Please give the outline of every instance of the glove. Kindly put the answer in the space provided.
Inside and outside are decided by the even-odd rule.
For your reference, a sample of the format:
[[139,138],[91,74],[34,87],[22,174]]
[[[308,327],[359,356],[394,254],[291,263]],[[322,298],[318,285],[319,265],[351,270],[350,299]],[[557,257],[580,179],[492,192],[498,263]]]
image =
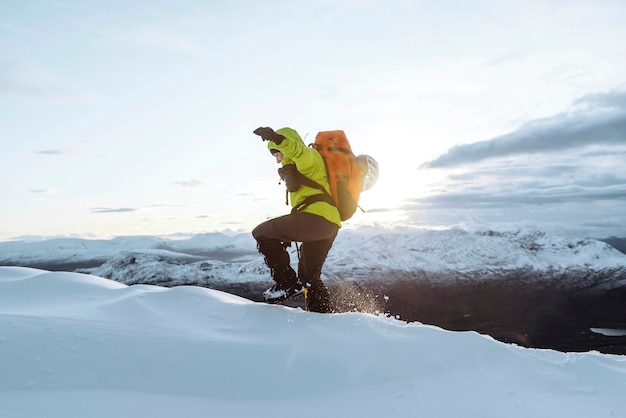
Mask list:
[[279,145],[281,144],[285,137],[281,135],[276,133],[272,128],[266,127],[259,127],[252,132],[261,137],[263,141],[271,141]]

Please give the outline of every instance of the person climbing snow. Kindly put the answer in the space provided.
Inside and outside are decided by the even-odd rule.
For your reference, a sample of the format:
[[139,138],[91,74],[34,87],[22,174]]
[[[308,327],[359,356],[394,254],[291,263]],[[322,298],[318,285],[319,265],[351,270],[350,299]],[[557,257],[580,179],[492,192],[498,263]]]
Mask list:
[[[306,146],[298,133],[293,129],[286,127],[276,131],[268,127],[260,127],[253,131],[265,141],[270,152],[281,166],[278,171],[286,186],[292,208],[291,213],[260,223],[252,232],[259,251],[264,257],[275,284],[264,292],[264,299],[271,303],[300,296],[306,292],[308,311],[327,313],[332,312],[329,290],[321,279],[321,274],[323,265],[341,226],[342,217],[331,197],[326,165],[323,157],[317,149]],[[359,184],[369,188],[376,181],[378,167],[371,170],[367,167],[377,163],[370,157],[364,156],[370,160],[362,160],[363,178],[359,177]],[[292,242],[302,242],[297,274],[291,266],[290,254],[286,250]]]

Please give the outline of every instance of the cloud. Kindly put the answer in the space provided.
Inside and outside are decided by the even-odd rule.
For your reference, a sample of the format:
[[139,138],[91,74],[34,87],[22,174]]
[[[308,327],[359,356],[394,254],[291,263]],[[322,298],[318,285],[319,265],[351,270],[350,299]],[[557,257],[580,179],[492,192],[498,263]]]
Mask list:
[[[108,41],[113,40],[128,47],[143,48],[157,48],[187,55],[199,57],[205,57],[209,55],[207,48],[189,35],[181,35],[173,32],[172,29],[159,28],[155,28],[144,25],[138,25],[130,28],[115,28],[107,31],[104,35]],[[182,32],[183,28],[173,29],[178,32]]]
[[429,190],[420,190],[420,195],[407,199],[400,208],[409,222],[421,225],[449,227],[456,226],[467,229],[491,229],[510,230],[524,227],[539,228],[557,233],[567,232],[585,236],[604,237],[617,234],[626,235],[626,171],[623,167],[626,160],[626,92],[614,91],[587,95],[573,102],[570,110],[545,119],[530,122],[512,133],[473,144],[456,146],[438,158],[422,166],[425,173],[431,168],[440,168],[445,176]]
[[573,202],[626,201],[626,173],[621,168],[626,158],[626,150],[611,152],[598,152],[575,154],[522,156],[506,161],[495,160],[485,161],[482,165],[467,167],[463,172],[457,170],[446,177],[431,194],[410,200],[405,209],[412,209],[428,207],[500,208],[508,210],[530,205],[539,206],[554,204],[566,205]]
[[526,154],[538,154],[555,153],[598,145],[626,145],[626,92],[613,91],[606,93],[598,93],[585,96],[574,101],[574,110],[547,118],[530,122],[514,132],[484,141],[456,146],[436,159],[422,165],[421,168],[432,168],[455,167],[495,158],[513,157]]
[[518,49],[520,50],[509,51],[500,54],[488,60],[483,65],[487,67],[494,66],[498,66],[511,63],[512,62],[516,62],[520,60],[525,58],[530,53],[529,49]]
[[626,93],[619,90],[613,90],[613,91],[601,93],[594,93],[586,95],[574,101],[574,104],[592,107],[596,107],[610,109],[617,109],[626,110]]
[[53,189],[33,189],[29,191],[30,193],[39,194],[54,194],[59,192],[59,190]]
[[170,203],[156,203],[158,204],[153,204],[148,206],[148,207],[153,208],[163,208],[161,207],[167,208],[182,207],[186,207],[190,206],[186,204]]
[[204,186],[204,183],[198,180],[187,180],[183,181],[179,181],[172,183],[177,186],[188,187],[200,187]]
[[492,189],[496,187],[506,190],[522,189],[527,190],[536,187],[551,187],[555,185],[575,184],[588,187],[602,187],[615,185],[626,184],[626,172],[620,169],[626,157],[626,149],[608,154],[601,153],[552,156],[546,155],[527,156],[496,163],[492,160],[489,164],[485,163],[481,166],[474,166],[463,171],[449,174],[444,185],[448,191],[463,188],[479,187]]
[[35,151],[35,153],[44,155],[63,156],[71,154],[71,151],[66,149],[47,149],[45,150],[41,150]]
[[86,92],[72,83],[63,80],[36,64],[25,62],[15,62],[0,58],[0,92],[4,94],[30,100],[46,101],[79,102],[92,101],[96,98],[92,93]]
[[477,189],[462,190],[413,199],[407,202],[401,209],[406,210],[424,209],[429,207],[475,209],[498,208],[508,210],[526,208],[530,206],[556,205],[564,207],[572,203],[583,203],[609,201],[626,201],[626,183],[601,187],[588,187],[576,185],[571,185],[548,187],[541,187],[525,190],[519,188],[513,189],[509,192],[503,191],[490,191]]
[[118,213],[129,212],[133,212],[137,211],[137,209],[131,208],[113,208],[101,207],[97,207],[95,208],[91,208],[90,211],[92,213]]

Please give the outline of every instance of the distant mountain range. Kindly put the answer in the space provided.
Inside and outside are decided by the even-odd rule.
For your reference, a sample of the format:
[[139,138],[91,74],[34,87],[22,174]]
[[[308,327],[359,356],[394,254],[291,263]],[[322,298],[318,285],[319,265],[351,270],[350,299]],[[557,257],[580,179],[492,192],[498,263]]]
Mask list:
[[[485,273],[523,269],[532,269],[540,271],[580,268],[597,270],[626,267],[626,239],[612,237],[602,240],[569,238],[552,236],[538,230],[516,231],[503,233],[491,231],[471,233],[456,229],[448,230],[428,230],[401,228],[390,230],[370,228],[341,231],[329,255],[325,269],[330,274],[344,276],[370,270],[393,270],[438,272]],[[239,268],[242,262],[262,260],[250,234],[238,234],[208,233],[177,240],[146,236],[132,237],[120,237],[109,240],[92,240],[69,238],[34,241],[14,241],[0,243],[0,264],[43,267],[55,270],[60,266],[75,265],[83,269],[99,267],[126,253],[135,253],[188,263],[207,260],[235,263]],[[239,277],[223,277],[238,281]]]

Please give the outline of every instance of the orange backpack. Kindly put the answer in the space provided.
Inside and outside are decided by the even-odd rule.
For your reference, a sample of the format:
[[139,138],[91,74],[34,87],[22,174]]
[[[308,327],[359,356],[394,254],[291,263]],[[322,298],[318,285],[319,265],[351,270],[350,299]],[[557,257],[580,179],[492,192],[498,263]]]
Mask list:
[[330,189],[330,196],[328,196],[324,188],[315,182],[305,177],[301,178],[301,183],[322,190],[325,194],[312,196],[296,208],[297,210],[315,201],[323,200],[335,205],[339,212],[342,221],[350,219],[356,211],[362,187],[362,175],[356,157],[353,153],[349,142],[345,134],[341,129],[332,131],[323,131],[318,133],[313,144],[310,145],[320,153],[325,163]]

